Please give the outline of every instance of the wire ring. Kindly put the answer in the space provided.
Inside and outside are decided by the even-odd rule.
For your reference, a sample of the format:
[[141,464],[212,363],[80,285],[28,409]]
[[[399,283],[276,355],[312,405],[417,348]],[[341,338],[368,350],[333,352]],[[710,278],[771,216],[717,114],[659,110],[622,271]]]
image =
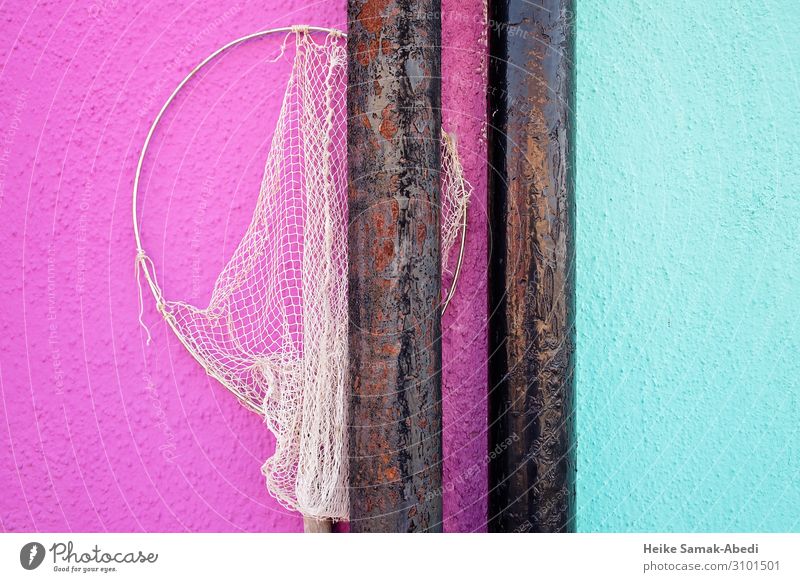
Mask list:
[[[214,51],[191,70],[175,88],[160,109],[149,129],[141,150],[135,172],[132,196],[132,211],[133,227],[136,246],[136,265],[137,273],[143,273],[159,310],[173,329],[180,340],[184,341],[171,316],[166,310],[163,296],[155,275],[155,267],[143,248],[138,220],[138,197],[142,171],[146,154],[155,131],[167,110],[185,85],[201,71],[209,63],[228,50],[248,41],[277,33],[319,32],[346,38],[347,34],[337,29],[322,27],[301,25],[270,29],[249,34],[233,40]],[[461,243],[458,260],[454,272],[453,281],[446,297],[442,304],[441,312],[443,316],[454,296],[462,266],[465,248],[467,222],[465,217],[461,230]],[[140,304],[140,321],[143,306]]]

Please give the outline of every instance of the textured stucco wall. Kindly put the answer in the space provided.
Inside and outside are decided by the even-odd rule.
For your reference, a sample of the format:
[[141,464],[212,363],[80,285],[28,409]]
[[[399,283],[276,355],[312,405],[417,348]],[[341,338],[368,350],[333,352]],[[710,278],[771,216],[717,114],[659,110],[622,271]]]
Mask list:
[[474,188],[474,197],[469,211],[467,247],[465,251],[464,266],[456,297],[443,318],[443,375],[444,521],[445,531],[485,531],[488,506],[487,417],[487,333],[486,273],[487,253],[485,101],[487,49],[484,2],[444,1],[442,22],[443,52],[442,72],[443,127],[456,136],[466,176]]
[[582,531],[675,531],[800,530],[800,331],[799,172],[798,47],[800,43],[800,4],[786,0],[761,2],[609,2],[578,1],[578,217],[578,521]]
[[[227,2],[209,0],[188,3],[159,0],[143,3],[106,0],[32,3],[17,0],[0,5],[0,214],[2,221],[0,328],[0,529],[8,531],[296,531],[301,519],[282,510],[267,494],[259,469],[274,444],[265,426],[200,369],[160,320],[148,295],[143,316],[154,337],[149,347],[138,323],[130,196],[135,161],[151,119],[174,86],[195,63],[228,40],[264,28],[299,23],[345,27],[345,1]],[[143,208],[143,235],[148,252],[155,260],[166,297],[206,301],[213,281],[242,234],[253,207],[284,72],[264,63],[265,50],[276,50],[278,38],[239,48],[216,66],[180,100],[152,149]],[[482,26],[483,2],[445,0],[444,67],[444,123],[458,134],[468,178],[478,187],[461,293],[445,319],[445,529],[464,531],[482,528],[485,522],[485,371],[474,363],[485,361],[485,168]]]

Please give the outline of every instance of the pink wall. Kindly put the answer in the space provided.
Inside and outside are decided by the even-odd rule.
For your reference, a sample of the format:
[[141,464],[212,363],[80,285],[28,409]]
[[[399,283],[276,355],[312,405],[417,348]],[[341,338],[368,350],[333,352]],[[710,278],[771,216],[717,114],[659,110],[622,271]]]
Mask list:
[[[154,339],[148,347],[138,321],[130,197],[135,162],[151,118],[187,69],[227,40],[264,28],[299,23],[344,27],[344,1],[247,3],[96,0],[28,3],[16,0],[0,7],[0,215],[3,221],[0,263],[5,274],[0,291],[0,527],[6,531],[293,531],[301,529],[300,518],[283,510],[267,493],[259,469],[274,445],[265,425],[201,370],[162,323],[147,295],[144,314]],[[151,151],[142,219],[145,248],[154,259],[166,297],[202,302],[245,228],[253,206],[283,77],[263,62],[264,50],[276,50],[277,39],[242,47],[221,62],[179,102]],[[485,141],[483,2],[444,0],[444,126],[457,133],[468,177],[478,190],[470,215],[470,239],[460,293],[445,319],[445,529],[452,531],[482,530],[486,517],[485,368],[475,364],[485,361]]]

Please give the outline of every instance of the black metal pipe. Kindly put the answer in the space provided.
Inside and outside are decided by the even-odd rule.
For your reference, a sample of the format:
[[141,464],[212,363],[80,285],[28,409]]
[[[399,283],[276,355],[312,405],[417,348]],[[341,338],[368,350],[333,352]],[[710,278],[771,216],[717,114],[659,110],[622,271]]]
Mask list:
[[561,532],[574,530],[574,506],[575,446],[573,433],[574,271],[574,12],[571,0],[545,0],[535,3],[522,0],[489,1],[490,39],[488,114],[490,251],[489,264],[489,408],[490,488],[489,499],[489,530],[497,532]]
[[349,0],[348,68],[349,262],[349,342],[351,395],[349,401],[349,467],[351,532],[442,531],[441,357],[439,184],[441,119],[440,0]]

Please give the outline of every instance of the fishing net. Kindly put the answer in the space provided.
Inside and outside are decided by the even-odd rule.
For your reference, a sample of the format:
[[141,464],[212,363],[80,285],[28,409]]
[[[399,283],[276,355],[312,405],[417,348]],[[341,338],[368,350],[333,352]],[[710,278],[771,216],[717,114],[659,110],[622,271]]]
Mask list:
[[[269,491],[285,507],[317,519],[347,519],[348,513],[346,430],[346,388],[348,375],[347,248],[346,44],[342,33],[330,32],[322,38],[298,27],[289,34],[295,42],[292,68],[269,151],[252,220],[236,250],[216,280],[208,306],[201,308],[182,301],[165,300],[156,282],[152,264],[140,245],[137,266],[148,279],[160,311],[186,348],[206,370],[251,409],[261,415],[276,438],[275,452],[262,467]],[[464,178],[453,138],[444,135],[442,145],[443,224],[442,247],[445,266],[463,228],[471,189]]]

